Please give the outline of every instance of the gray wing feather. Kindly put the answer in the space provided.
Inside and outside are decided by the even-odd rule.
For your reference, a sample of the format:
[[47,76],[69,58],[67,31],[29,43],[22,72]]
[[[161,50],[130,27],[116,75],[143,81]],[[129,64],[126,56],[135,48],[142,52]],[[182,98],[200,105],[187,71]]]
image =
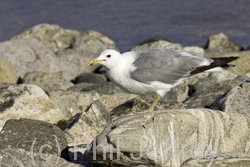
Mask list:
[[214,60],[206,59],[201,57],[195,56],[189,57],[191,56],[184,56],[180,53],[182,52],[167,49],[163,50],[152,50],[146,51],[136,52],[137,59],[133,62],[133,64],[136,68],[136,70],[132,71],[130,74],[132,78],[136,80],[144,83],[148,83],[152,81],[160,81],[167,84],[173,84],[179,80],[181,78],[189,76],[191,71],[201,66],[204,62],[208,60],[211,62]]

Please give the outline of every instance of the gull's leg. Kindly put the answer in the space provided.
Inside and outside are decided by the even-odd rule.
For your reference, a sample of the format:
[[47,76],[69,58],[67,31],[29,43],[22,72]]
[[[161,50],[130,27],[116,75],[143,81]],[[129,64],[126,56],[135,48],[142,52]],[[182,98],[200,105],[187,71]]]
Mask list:
[[154,107],[159,100],[161,96],[158,94],[157,94],[155,99],[149,109],[140,111],[137,111],[136,114],[146,113],[152,111],[153,111]]
[[157,103],[159,100],[161,96],[158,94],[157,94],[155,99],[152,104],[148,110],[149,111],[153,111],[154,107]]

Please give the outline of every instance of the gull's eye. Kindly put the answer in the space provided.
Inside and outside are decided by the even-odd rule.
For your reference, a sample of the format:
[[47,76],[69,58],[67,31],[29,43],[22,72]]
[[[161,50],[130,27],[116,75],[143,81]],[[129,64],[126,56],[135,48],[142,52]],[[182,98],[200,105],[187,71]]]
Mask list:
[[109,58],[112,56],[110,55],[105,56],[108,58]]

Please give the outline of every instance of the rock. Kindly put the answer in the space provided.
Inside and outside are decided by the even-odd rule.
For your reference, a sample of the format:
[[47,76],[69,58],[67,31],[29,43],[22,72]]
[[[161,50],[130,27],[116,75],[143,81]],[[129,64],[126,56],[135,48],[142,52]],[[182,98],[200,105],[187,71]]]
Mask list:
[[27,73],[36,71],[48,73],[56,73],[62,71],[68,71],[72,73],[72,75],[78,76],[81,73],[77,73],[77,70],[74,64],[69,62],[65,60],[60,59],[50,51],[36,39],[32,38],[28,38],[30,39],[18,39],[0,43],[0,59],[3,60],[9,61],[13,66],[15,66],[17,73],[17,77],[19,77],[23,78],[23,76]]
[[74,68],[76,68],[77,74],[75,77],[79,76],[80,74],[84,72],[85,73],[92,72],[99,66],[89,66],[88,62],[92,59],[97,57],[98,55],[99,54],[94,54],[87,51],[79,51],[72,49],[65,49],[67,50],[63,50],[59,51],[56,53],[57,57],[63,60],[71,63],[74,64]]
[[208,50],[212,50],[225,51],[237,51],[242,50],[243,47],[238,44],[236,44],[229,40],[229,38],[223,33],[217,33],[219,34],[212,35],[209,37],[208,46]]
[[0,83],[11,83],[16,84],[18,80],[18,76],[15,68],[9,61],[1,60],[0,61]]
[[117,93],[128,93],[128,92],[115,85],[113,82],[104,82],[106,83],[95,84],[84,89],[81,90],[85,92],[95,91],[101,94],[106,94],[111,95]]
[[84,89],[95,84],[91,83],[83,83],[85,82],[76,84],[73,86],[67,89],[67,91],[71,91],[80,92]]
[[219,83],[223,82],[224,81],[228,81],[233,80],[237,78],[237,75],[231,72],[226,70],[221,70],[223,71],[218,71],[209,73],[209,76],[205,78],[200,79],[199,81],[194,84],[194,89],[197,90],[202,90],[208,88],[213,85]]
[[184,47],[181,45],[176,43],[172,43],[165,40],[159,39],[161,40],[156,40],[152,41],[148,40],[150,42],[144,42],[141,44],[131,49],[131,51],[150,50],[148,49],[169,49],[180,50]]
[[0,129],[2,129],[2,127],[6,121],[10,119],[23,118],[28,118],[36,120],[40,120],[48,122],[53,124],[58,122],[60,120],[64,119],[64,116],[61,111],[48,97],[42,89],[37,86],[33,85],[26,84],[23,84],[19,85],[14,85],[6,87],[1,88],[0,91]]
[[77,31],[66,29],[63,28],[57,25],[51,24],[40,24],[35,26],[30,29],[26,30],[20,34],[13,37],[12,39],[20,39],[35,38],[42,42],[47,48],[53,52],[54,52],[68,48],[73,42],[75,37],[79,36],[83,33]]
[[74,84],[70,82],[63,78],[56,75],[46,73],[38,72],[33,72],[25,75],[23,79],[23,83],[28,84],[32,84],[36,85],[40,87],[45,91],[54,90],[65,90],[74,85]]
[[[7,121],[2,130],[0,134],[0,154],[5,157],[0,159],[0,164],[7,164],[11,166],[17,165],[22,167],[21,163],[25,166],[35,166],[38,164],[45,163],[41,166],[45,166],[45,164],[51,164],[51,166],[57,164],[67,164],[66,161],[60,158],[60,156],[65,158],[68,156],[67,147],[67,142],[65,137],[64,132],[57,127],[51,124],[46,122],[28,119],[12,119]],[[50,161],[43,161],[48,160]]]
[[107,37],[96,31],[91,30],[84,33],[84,34],[80,36],[75,38],[75,41],[72,46],[73,46],[73,49],[79,51],[87,51],[98,56],[103,50],[107,49],[111,49],[118,50],[115,45],[114,41],[113,41]]
[[62,158],[58,157],[58,155],[52,154],[43,153],[42,155],[38,153],[34,153],[33,156],[34,157],[31,157],[30,152],[30,150],[28,151],[21,149],[15,149],[8,148],[0,150],[0,165],[3,166],[22,167],[20,166],[27,167],[37,167],[35,166],[44,167],[50,167],[54,166],[59,167],[66,167],[64,166],[71,167],[84,167],[84,166],[76,164],[69,162]]
[[191,158],[200,159],[204,157],[209,157],[213,158],[217,157],[221,154],[238,152],[244,154],[249,154],[250,147],[248,140],[250,136],[250,131],[249,126],[250,120],[242,115],[234,113],[226,113],[205,109],[186,109],[182,110],[173,110],[153,112],[142,114],[132,115],[120,117],[112,122],[104,131],[93,140],[84,154],[84,156],[88,161],[105,166],[117,166],[126,164],[128,166],[144,165],[147,166],[165,166],[174,167],[179,166],[187,160]]
[[237,86],[233,88],[228,92],[228,93],[217,100],[213,106],[213,108],[229,113],[238,113],[243,114],[250,118],[250,98],[249,94],[246,93],[243,88]]
[[94,100],[100,100],[107,109],[109,111],[114,110],[112,109],[126,102],[127,101],[132,99],[136,97],[138,95],[123,93],[116,93],[113,95],[100,94],[95,92],[79,92],[59,91],[50,91],[49,90],[48,95],[50,98],[62,111],[66,120],[68,120],[74,116],[79,113],[81,113],[87,109],[93,101]]
[[249,154],[231,153],[227,153],[229,154],[223,154],[218,157],[210,159],[212,158],[210,157],[205,157],[201,159],[191,159],[185,162],[180,166],[183,167],[202,167],[200,166],[217,167],[223,166],[230,167],[239,167],[237,166],[244,167],[248,167],[250,163],[250,159]]
[[205,52],[203,48],[195,46],[187,46],[182,49],[182,50],[187,52],[196,53],[197,57],[198,56],[204,57],[203,56]]
[[[65,134],[70,147],[72,146],[76,147],[79,145],[85,144],[89,144],[96,136],[100,134],[107,125],[110,124],[111,120],[110,115],[108,111],[105,107],[100,101],[96,100],[84,111],[77,115],[73,122],[65,131]],[[84,153],[84,152],[85,151],[81,152]]]
[[107,79],[106,78],[106,77],[100,74],[90,73],[83,73],[75,79],[74,83],[78,84],[79,83],[85,82],[86,83],[96,83],[100,84],[105,83]]
[[226,57],[235,57],[235,56],[239,57],[238,59],[230,63],[231,64],[235,66],[227,69],[228,70],[233,72],[237,74],[245,74],[249,72],[250,72],[250,51],[241,51],[239,52],[217,52],[211,53],[207,52],[205,55],[205,57],[209,58]]
[[212,83],[212,85],[209,81],[207,86],[206,84],[208,83],[204,82],[204,89],[201,89],[192,94],[184,103],[185,107],[188,108],[195,108],[206,107],[210,107],[216,98],[224,94],[234,87],[240,85],[240,81],[236,79],[232,80],[224,81],[223,82],[217,83]]

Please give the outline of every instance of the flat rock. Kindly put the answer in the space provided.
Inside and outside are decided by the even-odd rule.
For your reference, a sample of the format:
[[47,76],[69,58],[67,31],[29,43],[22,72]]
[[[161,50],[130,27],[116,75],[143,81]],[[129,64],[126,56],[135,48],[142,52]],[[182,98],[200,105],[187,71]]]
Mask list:
[[217,34],[212,35],[209,37],[208,46],[208,50],[212,50],[229,51],[237,51],[242,50],[243,47],[238,44],[235,43],[229,40],[229,38],[223,33],[219,33]]
[[86,88],[95,84],[91,83],[88,83],[82,82],[84,83],[79,83],[74,85],[66,90],[69,91],[73,91],[80,92]]
[[112,95],[102,94],[100,94],[96,92],[81,92],[61,91],[50,91],[49,90],[48,95],[53,102],[61,109],[65,117],[65,120],[67,120],[79,113],[81,113],[87,109],[94,100],[100,100],[107,109],[109,111],[114,110],[112,109],[136,97],[137,95],[125,93],[116,93]]
[[47,48],[53,52],[57,52],[56,51],[68,48],[73,42],[75,37],[79,36],[83,33],[77,31],[66,29],[54,24],[39,24],[13,37],[12,39],[20,39],[35,38],[42,42]]
[[70,87],[74,85],[72,82],[68,81],[65,79],[57,75],[53,74],[46,73],[40,72],[33,72],[26,74],[23,79],[23,83],[27,84],[31,84],[36,85],[43,89],[44,91],[57,90],[66,90]]
[[18,77],[16,69],[9,61],[4,60],[0,60],[0,83],[9,83],[16,84],[18,80]]
[[59,58],[53,53],[49,50],[40,42],[37,39],[31,38],[27,39],[18,39],[0,43],[0,59],[3,60],[9,61],[13,66],[15,66],[17,73],[17,77],[19,77],[23,78],[23,76],[27,73],[36,71],[48,73],[56,73],[62,71],[68,71],[72,73],[72,75],[78,76],[81,73],[77,73],[77,69],[74,64],[68,61]]
[[248,93],[242,88],[239,86],[235,86],[237,87],[232,88],[227,94],[221,97],[217,100],[213,106],[213,108],[229,113],[240,113],[245,115],[250,118],[250,97]]
[[152,112],[144,114],[131,115],[120,117],[112,122],[104,131],[93,140],[84,155],[84,156],[88,161],[105,166],[116,166],[121,165],[134,166],[138,165],[153,166],[162,166],[177,167],[190,158],[196,159],[206,157],[214,158],[226,153],[232,153],[236,152],[244,154],[249,154],[250,147],[249,145],[250,131],[249,126],[250,120],[242,114],[232,113],[225,113],[220,111],[205,109],[180,109],[178,110],[172,110]]
[[64,119],[64,116],[61,111],[45,93],[41,88],[35,85],[23,84],[19,85],[13,85],[1,88],[0,89],[0,128],[1,130],[3,126],[6,121],[10,119],[22,118],[26,118],[45,121],[54,124],[56,123],[60,120]]

